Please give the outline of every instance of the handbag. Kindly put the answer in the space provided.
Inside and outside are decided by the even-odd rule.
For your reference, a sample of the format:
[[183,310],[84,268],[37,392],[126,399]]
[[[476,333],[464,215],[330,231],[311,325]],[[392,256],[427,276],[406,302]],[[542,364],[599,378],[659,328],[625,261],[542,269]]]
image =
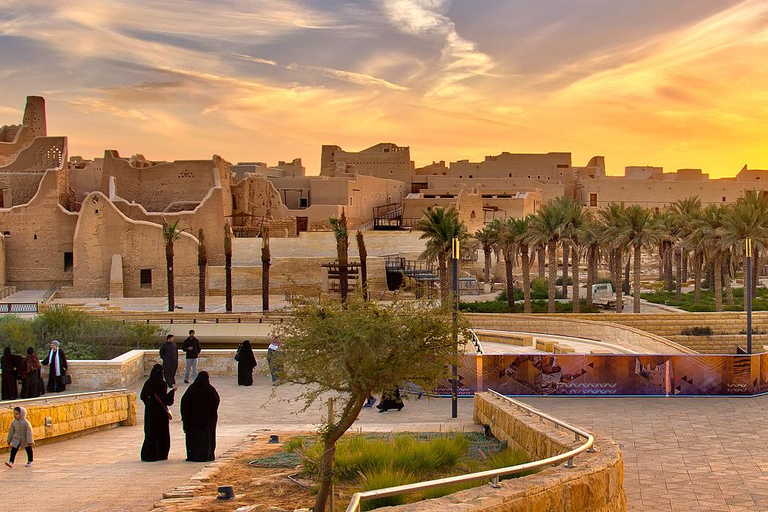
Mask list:
[[63,377],[63,381],[64,385],[71,385],[72,383],[72,379],[70,375],[69,374],[65,374]]

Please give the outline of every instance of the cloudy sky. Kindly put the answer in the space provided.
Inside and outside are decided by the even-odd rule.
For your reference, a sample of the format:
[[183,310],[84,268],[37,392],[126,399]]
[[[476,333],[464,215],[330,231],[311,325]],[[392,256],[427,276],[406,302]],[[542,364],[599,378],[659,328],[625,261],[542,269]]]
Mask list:
[[375,0],[351,2],[330,0],[0,0],[0,124],[19,122],[26,95],[44,95],[48,103],[49,133],[69,136],[70,153],[92,158],[114,148],[124,155],[142,153],[151,159],[194,159],[219,154],[231,161],[278,161],[301,157],[310,172],[318,172],[321,144],[337,144],[353,152],[383,141],[409,146],[418,166],[437,160],[479,159],[502,151],[519,152],[571,151],[576,165],[584,165],[592,155],[605,155],[610,174],[621,174],[625,165],[660,165],[666,168],[701,167],[715,176],[733,175],[743,166],[768,169],[768,2],[761,0]]

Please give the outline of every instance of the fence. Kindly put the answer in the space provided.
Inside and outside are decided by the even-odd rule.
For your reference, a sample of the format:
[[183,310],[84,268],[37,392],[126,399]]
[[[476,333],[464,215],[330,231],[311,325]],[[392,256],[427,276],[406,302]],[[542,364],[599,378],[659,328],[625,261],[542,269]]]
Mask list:
[[0,314],[15,313],[38,313],[38,303],[0,303]]
[[[592,396],[752,396],[768,392],[768,353],[748,355],[704,355],[696,354],[660,355],[634,354],[559,354],[464,355],[460,357],[459,374],[459,396],[470,396],[478,391],[495,390],[505,395]],[[451,382],[446,380],[435,392],[439,395],[451,396]]]

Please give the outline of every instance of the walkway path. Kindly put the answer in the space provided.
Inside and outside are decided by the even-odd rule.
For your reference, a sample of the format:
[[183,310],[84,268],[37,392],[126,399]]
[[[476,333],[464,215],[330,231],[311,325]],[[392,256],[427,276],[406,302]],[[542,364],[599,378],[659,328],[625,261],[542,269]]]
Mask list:
[[629,510],[641,512],[694,511],[719,512],[768,511],[768,397],[752,398],[532,398],[523,400],[544,411],[604,437],[612,438],[621,445],[625,465],[624,480]]
[[[146,511],[162,497],[162,493],[184,482],[205,464],[185,462],[184,439],[178,412],[178,403],[186,385],[181,384],[176,404],[172,407],[175,419],[171,422],[172,445],[169,462],[140,463],[139,453],[143,437],[143,426],[115,428],[66,441],[39,446],[35,450],[34,468],[24,468],[25,455],[20,452],[15,469],[0,468],[0,487],[13,490],[11,495],[23,497],[23,507],[18,510],[97,511]],[[296,394],[297,389],[289,386],[278,387],[274,398],[269,400],[273,389],[266,377],[257,377],[254,387],[237,387],[233,378],[213,377],[212,382],[222,396],[219,417],[217,453],[221,454],[252,432],[265,431],[310,431],[315,429],[314,423],[320,422],[324,407],[319,406],[303,413],[296,414],[301,408],[301,403],[282,401]],[[472,422],[472,400],[462,399],[459,405],[460,417],[450,421],[450,399],[423,400],[408,402],[402,412],[379,414],[374,410],[364,410],[354,428],[366,431],[423,430],[479,430]],[[139,409],[140,422],[143,418],[143,403]],[[140,387],[138,383],[133,389],[138,393]]]

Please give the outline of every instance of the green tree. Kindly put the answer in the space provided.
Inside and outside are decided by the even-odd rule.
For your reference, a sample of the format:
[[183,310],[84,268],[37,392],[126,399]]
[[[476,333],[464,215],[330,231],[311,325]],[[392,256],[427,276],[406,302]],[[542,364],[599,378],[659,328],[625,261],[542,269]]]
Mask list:
[[700,249],[707,261],[714,271],[714,286],[716,311],[723,311],[722,283],[723,241],[725,234],[724,219],[725,208],[714,204],[706,207],[696,225],[698,231],[697,238]]
[[[563,238],[563,249],[566,254],[570,249],[573,281],[573,297],[572,304],[574,313],[580,312],[580,264],[585,235],[584,231],[585,225],[589,219],[589,213],[585,210],[583,206],[568,198],[563,198],[560,204],[564,211],[565,223]],[[564,274],[563,281],[564,296],[567,296],[567,278]]]
[[207,254],[207,249],[205,244],[203,228],[200,228],[198,234],[198,266],[199,270],[198,279],[198,306],[199,312],[205,312],[206,306],[206,284]]
[[593,294],[592,290],[594,282],[597,276],[597,270],[600,257],[600,249],[604,235],[605,227],[602,223],[590,216],[589,220],[583,225],[582,241],[586,250],[586,263],[587,267],[586,284],[586,305],[588,309],[592,307],[593,303]]
[[612,271],[612,276],[616,297],[616,312],[620,314],[623,310],[623,291],[621,275],[621,271],[623,264],[624,251],[627,245],[626,239],[623,235],[625,231],[626,216],[625,214],[626,208],[623,203],[611,203],[598,212],[605,228],[603,232],[603,243],[610,252],[613,260]]
[[[762,190],[749,190],[744,192],[743,196],[737,200],[737,204],[742,202],[752,206],[755,210],[758,217],[762,219],[761,223],[768,226],[768,194]],[[762,255],[766,253],[766,244],[760,243],[758,247],[753,247],[753,274],[752,287],[753,297],[755,294],[758,281],[759,281]]]
[[165,244],[166,269],[167,279],[168,311],[173,312],[175,307],[174,272],[174,243],[178,240],[181,235],[182,231],[179,226],[180,220],[178,220],[169,225],[164,219],[162,226],[163,237]]
[[343,208],[340,218],[330,218],[329,221],[336,240],[337,252],[337,257],[339,264],[339,281],[341,302],[344,303],[347,301],[348,291],[348,246],[349,248],[347,221],[344,209]]
[[323,454],[320,464],[320,480],[314,511],[324,511],[332,483],[336,443],[356,420],[365,401],[372,393],[389,389],[405,381],[411,381],[427,389],[433,388],[437,382],[449,378],[451,364],[456,362],[450,308],[435,308],[432,304],[413,302],[398,302],[385,306],[363,300],[360,294],[354,294],[345,306],[329,301],[298,304],[292,319],[279,329],[278,334],[283,342],[281,383],[299,384],[297,400],[304,400],[306,409],[322,396],[329,393],[339,396],[336,400],[338,414],[320,430],[323,446]]
[[422,232],[420,239],[426,241],[426,249],[419,257],[432,262],[437,261],[440,275],[441,301],[445,306],[449,303],[451,281],[447,263],[451,254],[453,238],[458,238],[461,245],[466,241],[468,235],[466,226],[459,220],[458,213],[454,208],[436,208],[424,212],[424,216],[416,225],[414,229]]
[[670,205],[670,210],[673,219],[672,222],[677,245],[676,276],[677,281],[675,291],[677,301],[681,296],[681,292],[682,282],[687,281],[688,275],[689,256],[691,249],[691,239],[694,229],[696,219],[700,216],[701,210],[701,202],[698,196],[690,196],[684,199],[676,201]]
[[514,312],[515,303],[514,300],[514,264],[517,252],[517,248],[521,235],[517,228],[514,218],[510,217],[504,220],[498,219],[494,221],[494,230],[496,233],[496,243],[500,248],[504,258],[505,264],[506,290],[507,304],[510,312]]
[[633,309],[634,313],[640,313],[640,298],[641,256],[643,249],[651,249],[653,245],[658,239],[659,232],[657,226],[656,220],[650,211],[638,205],[632,205],[625,209],[625,218],[623,236],[629,246],[633,248],[634,252],[633,257],[634,262],[633,277]]
[[517,249],[521,257],[523,298],[524,302],[524,313],[531,313],[532,309],[531,304],[531,292],[530,271],[532,262],[530,258],[531,254],[531,248],[528,241],[530,232],[530,227],[533,215],[531,214],[521,219],[514,219],[514,229],[517,234],[518,242]]
[[[745,240],[750,237],[753,241],[753,254],[758,251],[764,254],[768,240],[768,219],[765,215],[753,202],[740,201],[728,208],[723,217],[723,225],[724,229],[722,243],[723,249],[730,252],[734,268],[740,263],[745,251]],[[744,281],[746,287],[746,275]]]

